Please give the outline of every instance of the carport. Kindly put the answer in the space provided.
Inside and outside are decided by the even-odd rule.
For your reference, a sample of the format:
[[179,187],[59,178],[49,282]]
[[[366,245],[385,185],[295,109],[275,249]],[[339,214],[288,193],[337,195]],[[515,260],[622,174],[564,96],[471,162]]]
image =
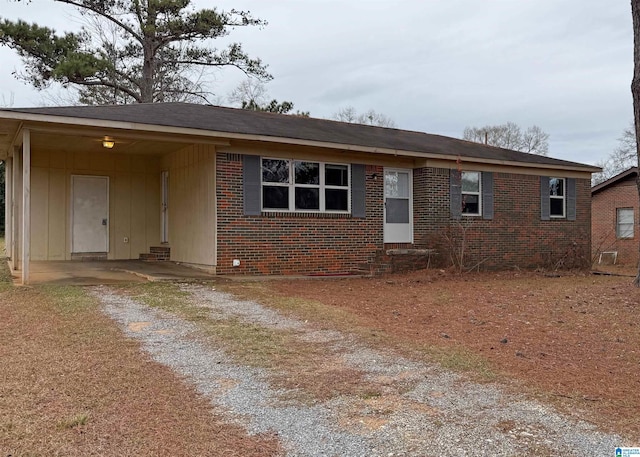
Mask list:
[[[205,132],[163,125],[163,118],[146,125],[147,118],[139,113],[129,120],[124,120],[118,115],[103,116],[103,110],[97,110],[94,118],[82,116],[86,109],[95,111],[95,107],[67,108],[60,111],[46,109],[0,110],[0,159],[6,162],[5,244],[10,267],[23,284],[40,282],[39,277],[76,278],[97,274],[106,279],[120,268],[114,263],[98,264],[88,270],[87,261],[100,260],[116,262],[154,257],[154,250],[163,250],[159,259],[192,265],[213,272],[216,266],[216,247],[215,162],[216,146],[229,146],[229,141]],[[133,263],[126,268],[138,273],[148,268],[132,267]],[[83,266],[76,269],[68,261],[81,261]],[[176,276],[192,277],[193,273],[182,272]],[[52,273],[54,266],[63,269],[56,275]],[[53,262],[49,266],[39,265],[40,261]],[[119,112],[120,107],[110,107]],[[161,277],[166,273],[156,272]]]

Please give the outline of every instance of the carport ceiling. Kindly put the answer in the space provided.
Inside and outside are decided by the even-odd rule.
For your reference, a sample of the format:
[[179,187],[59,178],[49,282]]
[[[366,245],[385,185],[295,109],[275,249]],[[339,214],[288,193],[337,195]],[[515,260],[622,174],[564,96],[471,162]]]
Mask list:
[[[31,150],[43,150],[64,152],[118,154],[138,154],[161,155],[179,150],[187,146],[191,142],[170,142],[157,139],[146,139],[141,137],[129,136],[121,132],[101,135],[64,134],[34,131],[31,135]],[[114,141],[115,145],[111,150],[103,147],[102,140],[106,137]]]

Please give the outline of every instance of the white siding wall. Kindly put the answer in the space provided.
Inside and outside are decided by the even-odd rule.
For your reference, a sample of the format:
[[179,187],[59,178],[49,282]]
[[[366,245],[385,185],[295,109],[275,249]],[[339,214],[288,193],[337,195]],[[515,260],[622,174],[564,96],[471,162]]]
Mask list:
[[[70,221],[71,175],[109,176],[110,203],[109,226],[109,259],[134,259],[144,252],[148,252],[149,247],[160,244],[160,158],[151,155],[99,154],[86,154],[37,150],[32,152],[31,260],[67,260],[71,259],[70,234]],[[125,236],[129,241],[125,243]]]
[[216,217],[215,182],[215,147],[207,145],[194,145],[165,156],[163,160],[163,169],[169,170],[169,201],[168,208],[169,230],[169,242],[171,249],[171,260],[205,266],[214,266],[216,261],[215,238]]

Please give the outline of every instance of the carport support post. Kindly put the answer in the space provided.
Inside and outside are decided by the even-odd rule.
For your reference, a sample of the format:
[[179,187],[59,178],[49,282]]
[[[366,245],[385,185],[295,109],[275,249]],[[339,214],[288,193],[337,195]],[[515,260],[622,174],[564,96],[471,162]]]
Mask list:
[[18,201],[21,195],[21,189],[18,188],[19,183],[21,183],[21,173],[20,164],[22,157],[19,147],[15,146],[13,153],[12,191],[12,195],[13,199],[12,204],[12,213],[13,217],[11,221],[11,229],[12,233],[11,246],[11,260],[12,270],[17,271],[19,268],[20,258],[19,233],[20,229],[19,224],[21,220],[20,211],[21,202]]
[[13,261],[13,221],[12,223],[13,213],[13,157],[8,157],[5,162],[5,225],[4,229],[5,231],[5,249],[8,257]]
[[22,234],[22,284],[28,284],[29,278],[30,248],[30,157],[31,153],[30,140],[30,131],[26,128],[23,132],[23,159],[22,163],[23,175],[23,201]]

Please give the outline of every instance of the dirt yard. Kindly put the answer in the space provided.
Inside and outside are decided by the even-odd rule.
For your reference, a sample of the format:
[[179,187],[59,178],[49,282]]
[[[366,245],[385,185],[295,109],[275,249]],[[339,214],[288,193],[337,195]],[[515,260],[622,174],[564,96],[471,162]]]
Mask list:
[[[640,327],[638,321],[640,306],[640,290],[633,287],[629,277],[582,274],[561,276],[526,273],[452,275],[443,271],[430,270],[409,274],[370,279],[275,281],[265,286],[274,298],[293,297],[318,302],[340,311],[339,318],[397,346],[440,360],[446,366],[464,371],[479,379],[496,380],[561,408],[587,418],[608,430],[624,434],[636,440],[640,437]],[[231,285],[236,292],[256,295],[256,290],[248,291],[247,286]]]

